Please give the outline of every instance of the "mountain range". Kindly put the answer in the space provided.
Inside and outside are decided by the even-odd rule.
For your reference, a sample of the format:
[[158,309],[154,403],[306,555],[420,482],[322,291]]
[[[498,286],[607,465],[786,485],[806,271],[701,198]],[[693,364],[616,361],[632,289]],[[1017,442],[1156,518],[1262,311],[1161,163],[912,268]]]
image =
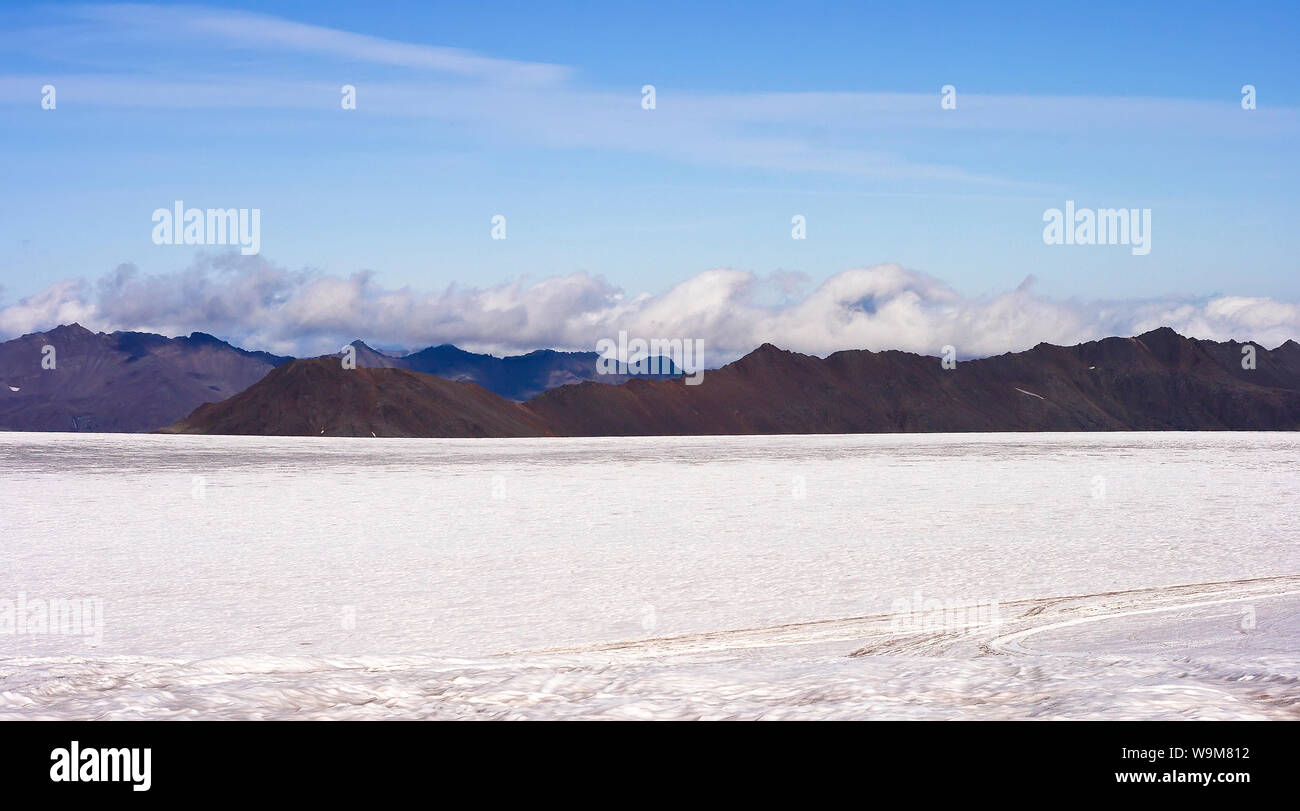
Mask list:
[[130,432],[150,432],[184,417],[200,404],[222,400],[261,380],[271,369],[292,359],[239,349],[202,332],[179,338],[136,332],[95,333],[75,323],[0,343],[0,430]]
[[[687,386],[681,378],[658,380],[633,379],[619,386],[588,382],[554,387],[523,403],[514,403],[466,381],[450,386],[447,381],[402,368],[345,369],[336,357],[285,363],[245,391],[219,403],[205,405],[166,430],[173,433],[286,435],[498,437],[910,432],[1132,430],[1300,430],[1300,345],[1291,340],[1275,349],[1186,338],[1165,327],[1129,338],[1114,337],[1069,347],[1041,344],[1027,351],[965,361],[946,369],[939,359],[900,351],[841,351],[824,358],[794,353],[766,344],[734,362],[707,373],[701,386]],[[1254,354],[1254,368],[1247,368],[1244,351]]]
[[[585,381],[617,385],[632,378],[628,375],[596,375],[596,363],[599,356],[596,352],[564,352],[547,349],[533,351],[522,355],[501,357],[468,352],[450,344],[435,346],[405,355],[382,353],[357,340],[350,344],[356,351],[357,365],[372,368],[399,368],[454,380],[473,382],[509,400],[524,401],[552,388]],[[665,379],[677,375],[668,374],[643,376],[655,379]],[[666,360],[663,368],[674,368]]]
[[[261,380],[273,369],[294,360],[289,357],[241,349],[202,332],[176,338],[141,332],[96,333],[74,323],[0,343],[0,430],[131,432],[150,432],[173,424],[204,404],[221,401]],[[453,380],[473,382],[508,400],[525,400],[553,387],[593,379],[606,383],[624,382],[628,376],[596,374],[596,352],[560,352],[542,349],[524,355],[503,357],[468,352],[447,344],[404,355],[381,353],[358,340],[351,343],[359,367],[406,369]]]
[[[960,362],[948,369],[936,358],[898,351],[845,350],[823,358],[790,352],[767,343],[737,361],[706,373],[703,385],[686,386],[680,376],[634,377],[596,374],[596,353],[543,350],[502,358],[439,345],[408,354],[382,353],[357,340],[351,345],[358,369],[346,369],[338,356],[300,359],[241,349],[202,332],[176,338],[137,332],[96,333],[74,324],[0,343],[0,430],[214,433],[355,436],[565,436],[1072,430],[1295,430],[1300,428],[1300,344],[1290,340],[1275,349],[1186,338],[1165,327],[1130,338],[1113,337],[1069,347],[1041,344],[1026,351]],[[1254,354],[1254,368],[1243,362],[1243,350]]]

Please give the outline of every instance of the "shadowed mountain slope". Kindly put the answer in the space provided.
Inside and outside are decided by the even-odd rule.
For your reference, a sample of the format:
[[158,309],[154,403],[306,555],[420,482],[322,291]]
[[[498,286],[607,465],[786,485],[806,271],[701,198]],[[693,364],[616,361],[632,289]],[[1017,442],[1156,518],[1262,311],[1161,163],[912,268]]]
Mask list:
[[[187,415],[202,403],[220,400],[245,389],[288,358],[240,349],[204,333],[178,338],[135,332],[95,333],[75,323],[40,333],[34,333],[0,344],[0,430],[125,432],[154,430]],[[53,369],[42,368],[46,345],[53,347]]]

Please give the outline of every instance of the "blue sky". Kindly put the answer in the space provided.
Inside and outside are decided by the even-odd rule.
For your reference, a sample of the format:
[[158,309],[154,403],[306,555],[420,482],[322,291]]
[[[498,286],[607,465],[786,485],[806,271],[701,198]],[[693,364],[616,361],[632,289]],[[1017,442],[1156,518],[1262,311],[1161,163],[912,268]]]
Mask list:
[[[1300,301],[1299,12],[1294,4],[1003,3],[995,11],[938,4],[493,3],[489,4],[282,2],[194,6],[9,4],[0,22],[0,307],[70,279],[96,280],[127,262],[144,275],[176,273],[196,260],[193,247],[153,245],[151,212],[180,198],[193,207],[260,208],[262,258],[280,268],[342,278],[366,269],[383,289],[484,288],[584,272],[629,296],[662,294],[710,269],[727,268],[794,283],[802,295],[844,270],[893,263],[940,280],[961,297],[996,297],[1033,275],[1037,295],[1092,301],[1229,295]],[[1080,207],[1152,209],[1152,253],[1135,257],[1125,247],[1044,245],[1042,213],[1070,199]],[[357,110],[339,109],[342,84],[357,86]],[[507,216],[508,239],[490,240],[490,217]],[[957,110],[940,110],[941,86],[957,88]],[[1256,86],[1257,110],[1241,109],[1241,86]],[[807,217],[807,240],[790,239],[794,214]],[[41,86],[57,87],[57,109],[41,109]],[[643,84],[656,87],[656,110],[640,108]]]

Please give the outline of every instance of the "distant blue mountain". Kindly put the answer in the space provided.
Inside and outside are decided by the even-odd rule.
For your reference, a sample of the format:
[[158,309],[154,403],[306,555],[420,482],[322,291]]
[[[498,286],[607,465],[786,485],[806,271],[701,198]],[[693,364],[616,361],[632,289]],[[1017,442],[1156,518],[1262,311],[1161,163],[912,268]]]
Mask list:
[[[357,365],[372,368],[402,368],[453,380],[472,382],[509,400],[522,402],[550,389],[569,384],[589,381],[613,384],[625,383],[633,376],[598,374],[596,363],[599,356],[596,352],[563,352],[551,350],[538,350],[521,355],[501,357],[468,352],[450,344],[429,347],[414,353],[398,356],[377,351],[359,340],[350,344],[357,349]],[[662,379],[678,376],[681,372],[665,358],[662,367],[672,370],[666,374],[635,376],[644,379]]]

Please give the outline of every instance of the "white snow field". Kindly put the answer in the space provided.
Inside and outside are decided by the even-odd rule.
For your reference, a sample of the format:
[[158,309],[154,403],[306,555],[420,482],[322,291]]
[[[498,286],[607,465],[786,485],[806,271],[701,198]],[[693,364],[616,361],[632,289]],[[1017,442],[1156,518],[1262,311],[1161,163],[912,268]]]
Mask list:
[[259,718],[689,719],[1300,718],[1300,435],[1254,433],[1003,434],[497,440],[413,440],[6,433],[0,437],[0,719]]

